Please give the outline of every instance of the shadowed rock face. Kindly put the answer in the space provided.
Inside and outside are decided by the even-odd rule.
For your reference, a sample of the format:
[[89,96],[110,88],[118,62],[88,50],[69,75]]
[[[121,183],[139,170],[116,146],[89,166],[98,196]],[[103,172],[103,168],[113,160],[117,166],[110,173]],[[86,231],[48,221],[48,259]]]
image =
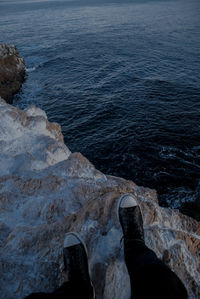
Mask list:
[[15,46],[11,45],[8,46],[4,44],[1,44],[0,47],[0,96],[5,99],[8,103],[12,103],[13,95],[19,91],[21,87],[24,80],[25,74],[25,63],[23,58],[21,58]]
[[59,124],[49,123],[44,112],[36,107],[31,107],[24,111],[11,106],[0,100],[0,243],[0,291],[2,298],[22,298],[32,292],[45,291],[52,291],[62,283],[64,278],[62,254],[63,242],[65,233],[71,231],[78,231],[87,244],[91,276],[96,289],[97,298],[114,299],[128,299],[130,294],[129,278],[125,266],[122,247],[120,243],[122,232],[116,214],[117,203],[121,194],[130,193],[135,197],[141,208],[144,220],[145,240],[148,246],[154,250],[177,274],[181,278],[189,292],[190,298],[200,298],[200,263],[199,259],[200,245],[200,230],[199,223],[175,210],[159,207],[156,192],[152,190],[137,186],[131,181],[127,181],[121,178],[107,176],[95,169],[89,161],[79,153],[71,153],[64,144]]

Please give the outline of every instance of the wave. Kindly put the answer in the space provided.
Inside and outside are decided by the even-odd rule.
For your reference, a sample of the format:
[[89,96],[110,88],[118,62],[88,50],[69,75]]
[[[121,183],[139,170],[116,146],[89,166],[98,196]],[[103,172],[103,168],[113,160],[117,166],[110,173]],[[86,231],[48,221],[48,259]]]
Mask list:
[[26,67],[26,72],[29,73],[36,71],[37,69],[42,67],[46,65],[48,63],[52,61],[50,60],[47,60],[43,61],[37,64],[38,65],[33,65],[34,63],[33,62],[29,64],[32,64],[32,66]]
[[35,66],[36,67],[32,67],[26,68],[26,72],[29,73],[35,71],[37,67]]
[[195,202],[197,194],[197,190],[192,190],[186,187],[179,187],[174,189],[170,188],[169,187],[168,192],[159,196],[159,201],[160,199],[161,203],[167,203],[168,206],[172,208],[177,209],[181,208],[182,204],[187,203]]

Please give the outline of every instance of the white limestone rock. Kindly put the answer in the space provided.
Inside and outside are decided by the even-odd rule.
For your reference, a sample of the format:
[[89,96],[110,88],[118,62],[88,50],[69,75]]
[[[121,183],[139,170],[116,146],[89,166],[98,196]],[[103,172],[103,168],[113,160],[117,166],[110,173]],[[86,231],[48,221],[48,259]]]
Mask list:
[[64,238],[66,232],[73,231],[79,232],[86,242],[88,249],[91,276],[96,289],[97,298],[114,299],[128,299],[130,294],[129,280],[123,257],[123,248],[119,245],[122,234],[116,213],[118,199],[121,194],[132,193],[140,205],[144,219],[145,237],[147,245],[157,253],[159,257],[164,259],[183,281],[187,288],[191,298],[200,298],[200,263],[199,259],[200,245],[200,232],[199,223],[175,210],[159,207],[155,191],[136,186],[133,182],[119,178],[105,175],[100,172],[85,158],[79,153],[71,153],[63,143],[63,139],[59,125],[49,123],[44,112],[33,106],[24,111],[11,106],[0,100],[0,273],[0,293],[2,298],[22,298],[32,292],[46,291],[52,291],[62,283],[64,279],[62,252]]

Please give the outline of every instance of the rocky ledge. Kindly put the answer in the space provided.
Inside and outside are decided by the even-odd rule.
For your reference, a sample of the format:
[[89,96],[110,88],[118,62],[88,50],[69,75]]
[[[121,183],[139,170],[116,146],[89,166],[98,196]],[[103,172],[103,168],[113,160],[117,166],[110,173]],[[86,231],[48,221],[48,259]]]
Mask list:
[[116,214],[118,199],[122,194],[131,193],[137,200],[143,212],[146,244],[151,248],[173,269],[182,280],[188,290],[190,298],[200,298],[200,230],[199,223],[193,219],[183,215],[177,210],[162,208],[158,205],[156,191],[136,186],[133,182],[101,173],[84,157],[79,153],[71,153],[63,142],[60,125],[48,122],[45,112],[33,106],[23,111],[6,103],[2,98],[0,104],[0,245],[0,292],[2,298],[22,298],[32,292],[41,291],[51,291],[60,285],[64,279],[62,253],[64,234],[69,231],[78,231],[87,244],[89,257],[89,262],[92,279],[96,289],[97,298],[114,299],[128,299],[130,292],[129,280],[123,257],[123,249],[120,243],[122,232]]
[[25,74],[25,66],[24,59],[20,57],[19,53],[15,46],[11,45],[0,44],[0,96],[5,99],[8,103],[12,103],[13,95],[19,91],[21,87],[24,80]]

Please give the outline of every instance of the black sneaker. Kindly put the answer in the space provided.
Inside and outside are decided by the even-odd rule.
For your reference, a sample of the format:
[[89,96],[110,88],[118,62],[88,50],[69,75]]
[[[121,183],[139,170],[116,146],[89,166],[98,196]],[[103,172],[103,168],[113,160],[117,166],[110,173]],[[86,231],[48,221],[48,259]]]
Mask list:
[[122,195],[119,200],[118,207],[118,214],[120,223],[122,227],[124,238],[126,240],[139,240],[143,242],[144,242],[144,238],[143,221],[141,211],[139,206],[137,202],[131,194],[125,194],[127,195]]
[[85,243],[83,242],[78,234],[73,232],[71,232],[66,234],[64,242],[64,247],[63,251],[64,261],[65,270],[67,277],[67,281],[78,282],[85,282],[91,286],[93,290],[93,298],[95,298],[94,289],[91,281],[90,278],[88,265],[87,250]]

